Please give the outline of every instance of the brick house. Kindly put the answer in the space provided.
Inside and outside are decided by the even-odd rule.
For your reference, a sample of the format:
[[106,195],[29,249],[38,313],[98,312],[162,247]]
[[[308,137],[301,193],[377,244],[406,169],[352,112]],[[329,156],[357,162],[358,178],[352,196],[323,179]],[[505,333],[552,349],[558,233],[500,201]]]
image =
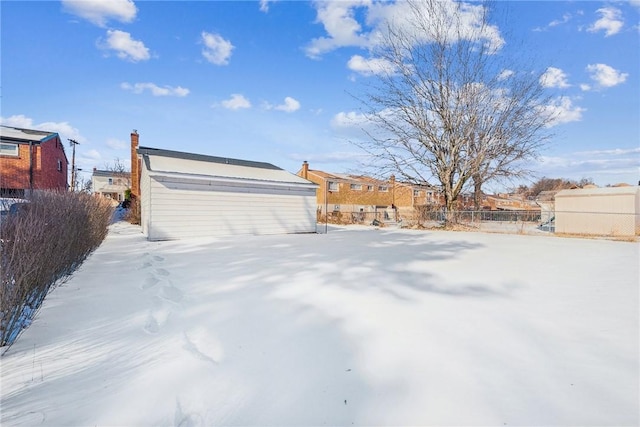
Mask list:
[[319,185],[316,196],[317,202],[317,211],[319,216],[324,216],[325,211],[334,216],[341,214],[354,215],[362,214],[362,217],[367,219],[380,216],[387,220],[398,220],[402,218],[412,218],[421,209],[438,207],[441,203],[441,195],[437,188],[428,184],[418,185],[397,181],[393,175],[387,180],[380,180],[365,176],[332,173],[309,169],[309,164],[305,161],[296,174]]
[[0,197],[23,197],[33,190],[57,190],[66,191],[68,187],[67,181],[68,161],[59,133],[19,128],[1,125],[0,130]]
[[131,174],[128,172],[120,172],[94,169],[92,175],[92,188],[94,193],[118,202],[121,202],[125,200],[125,192],[131,187]]

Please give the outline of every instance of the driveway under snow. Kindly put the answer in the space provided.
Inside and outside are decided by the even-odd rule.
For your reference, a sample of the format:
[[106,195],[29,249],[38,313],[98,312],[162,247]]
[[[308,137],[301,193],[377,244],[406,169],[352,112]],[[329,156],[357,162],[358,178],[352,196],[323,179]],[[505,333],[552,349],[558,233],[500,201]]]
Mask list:
[[114,223],[106,241],[68,282],[51,293],[34,323],[1,359],[1,425],[101,425],[140,426],[183,425],[639,425],[639,247],[638,243],[516,235],[347,228],[332,230],[326,235],[263,236],[170,242],[146,242],[136,226]]

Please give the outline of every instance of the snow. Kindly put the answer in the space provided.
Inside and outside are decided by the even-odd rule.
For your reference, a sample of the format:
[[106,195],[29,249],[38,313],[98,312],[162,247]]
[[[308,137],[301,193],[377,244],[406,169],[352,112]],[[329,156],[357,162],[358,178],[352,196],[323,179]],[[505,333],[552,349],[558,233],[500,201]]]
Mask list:
[[263,236],[148,243],[136,227],[120,222],[113,225],[106,240],[65,285],[52,291],[34,322],[1,359],[1,425],[125,425],[129,426],[282,425],[639,425],[639,243],[552,237],[456,232],[374,229],[369,227],[330,228],[328,234]]

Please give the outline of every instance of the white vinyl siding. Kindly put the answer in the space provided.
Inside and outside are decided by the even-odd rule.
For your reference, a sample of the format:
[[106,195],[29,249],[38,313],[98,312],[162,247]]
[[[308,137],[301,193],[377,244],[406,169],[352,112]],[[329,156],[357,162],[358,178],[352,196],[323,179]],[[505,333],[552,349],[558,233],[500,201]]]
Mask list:
[[143,234],[149,236],[149,228],[151,219],[150,214],[151,196],[152,198],[151,190],[149,173],[145,167],[142,167],[140,182],[140,193],[141,223]]
[[251,179],[246,182],[227,182],[223,180],[169,176],[158,174],[150,174],[144,166],[141,181],[143,230],[150,240],[169,240],[196,237],[208,237],[213,236],[303,233],[316,231],[316,188],[307,185],[257,182]]

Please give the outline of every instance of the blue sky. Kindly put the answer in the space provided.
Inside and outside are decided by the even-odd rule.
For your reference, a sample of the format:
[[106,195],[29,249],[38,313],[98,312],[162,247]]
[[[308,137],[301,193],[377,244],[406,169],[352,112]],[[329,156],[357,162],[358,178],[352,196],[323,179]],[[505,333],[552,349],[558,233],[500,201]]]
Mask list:
[[[84,173],[119,158],[129,164],[129,133],[137,128],[141,145],[203,154],[269,162],[295,173],[306,159],[311,168],[343,173],[355,169],[361,152],[348,141],[364,137],[356,124],[362,107],[355,98],[374,77],[375,63],[370,55],[375,33],[386,17],[400,13],[400,5],[388,2],[360,1],[307,2],[297,1],[192,1],[69,0],[63,1],[1,1],[1,72],[2,92],[0,116],[1,124],[56,131],[80,142],[75,156]],[[495,2],[496,22],[496,38],[505,42],[499,54],[520,51],[541,70],[547,70],[544,83],[554,100],[552,107],[558,114],[553,140],[532,168],[541,176],[580,179],[588,176],[601,186],[623,182],[637,184],[640,177],[640,0],[621,2]]]

